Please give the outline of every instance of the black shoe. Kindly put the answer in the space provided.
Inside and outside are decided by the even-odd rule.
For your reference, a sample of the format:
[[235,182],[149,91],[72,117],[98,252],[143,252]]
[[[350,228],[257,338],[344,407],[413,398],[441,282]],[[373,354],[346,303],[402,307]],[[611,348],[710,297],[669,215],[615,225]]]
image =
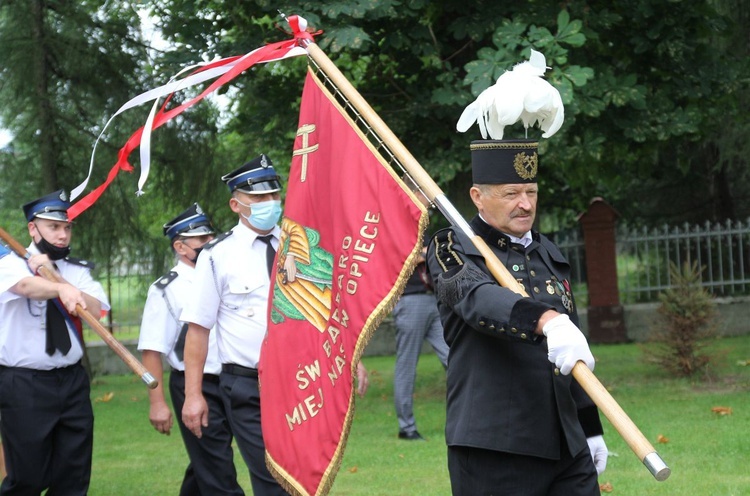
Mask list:
[[403,440],[418,441],[425,441],[425,439],[417,432],[419,431],[414,431],[410,432],[400,431],[398,434],[398,438]]

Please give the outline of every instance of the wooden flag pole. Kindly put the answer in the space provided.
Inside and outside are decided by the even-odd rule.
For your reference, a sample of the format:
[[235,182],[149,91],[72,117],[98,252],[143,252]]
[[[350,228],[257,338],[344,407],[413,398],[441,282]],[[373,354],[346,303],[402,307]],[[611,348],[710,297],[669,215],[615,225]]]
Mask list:
[[[135,358],[125,346],[121,343],[89,312],[80,305],[76,305],[76,312],[102,339],[151,390],[157,387],[158,382],[148,371],[142,363]],[[25,259],[31,258],[29,252],[9,234],[4,229],[0,228],[0,237],[16,254]],[[42,265],[37,272],[51,282],[66,283],[58,273],[46,266]]]
[[[491,273],[501,285],[519,294],[528,297],[524,289],[497,258],[482,238],[475,234],[467,222],[449,201],[439,187],[384,122],[327,56],[315,43],[309,40],[300,41],[310,57],[379,137],[398,160],[431,202],[435,203],[451,224],[467,235],[482,254]],[[581,361],[574,366],[572,373],[575,378],[658,482],[669,478],[671,471],[650,443],[595,376]]]

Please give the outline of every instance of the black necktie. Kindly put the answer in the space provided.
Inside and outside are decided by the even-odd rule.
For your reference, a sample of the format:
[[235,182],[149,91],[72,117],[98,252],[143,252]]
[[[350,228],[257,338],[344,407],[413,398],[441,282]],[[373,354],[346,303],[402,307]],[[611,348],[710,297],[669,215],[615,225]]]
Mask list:
[[273,269],[274,260],[276,252],[271,242],[273,235],[267,235],[265,236],[259,236],[256,238],[266,244],[266,258],[268,273],[270,277]]
[[69,334],[65,319],[55,300],[47,300],[46,320],[47,324],[46,343],[46,353],[50,356],[54,354],[56,349],[60,351],[65,356],[71,348],[71,343]]
[[184,323],[178,336],[175,346],[174,350],[177,357],[180,361],[184,361],[184,351],[186,336],[188,328],[188,324]]

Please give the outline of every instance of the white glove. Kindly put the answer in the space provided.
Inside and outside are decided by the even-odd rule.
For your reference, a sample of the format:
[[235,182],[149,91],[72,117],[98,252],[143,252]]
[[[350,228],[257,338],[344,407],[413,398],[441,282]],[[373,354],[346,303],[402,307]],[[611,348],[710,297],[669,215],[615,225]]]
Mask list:
[[584,336],[577,326],[571,322],[567,314],[560,314],[547,322],[543,327],[543,334],[547,337],[548,353],[548,360],[555,365],[563,375],[569,375],[578,360],[583,361],[590,370],[594,370],[595,361]]
[[606,468],[608,455],[608,451],[602,435],[599,435],[587,438],[587,441],[594,464],[598,475],[604,472]]

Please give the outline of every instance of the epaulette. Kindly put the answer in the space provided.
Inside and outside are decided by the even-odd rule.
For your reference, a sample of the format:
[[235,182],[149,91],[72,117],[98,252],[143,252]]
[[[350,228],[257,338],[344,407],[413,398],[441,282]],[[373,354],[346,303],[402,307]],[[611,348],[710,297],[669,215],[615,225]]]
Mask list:
[[175,271],[171,271],[157,280],[154,284],[157,288],[163,291],[168,285],[178,277],[178,273]]
[[215,245],[227,238],[233,234],[233,231],[230,230],[219,235],[204,245],[203,249],[208,249],[208,250],[212,249]]
[[433,239],[431,247],[436,261],[442,271],[435,283],[437,299],[441,302],[451,307],[458,303],[464,296],[466,288],[471,286],[476,282],[486,280],[489,276],[483,272],[475,265],[471,263],[467,264],[468,257],[463,252],[463,247],[458,239],[459,235],[451,227],[437,232]]
[[450,270],[464,265],[464,262],[460,255],[453,249],[456,242],[456,234],[452,229],[448,228],[437,232],[433,240],[435,257],[443,272],[449,272]]
[[81,266],[88,268],[92,270],[96,267],[94,263],[89,261],[68,256],[64,258],[65,261],[71,264]]

